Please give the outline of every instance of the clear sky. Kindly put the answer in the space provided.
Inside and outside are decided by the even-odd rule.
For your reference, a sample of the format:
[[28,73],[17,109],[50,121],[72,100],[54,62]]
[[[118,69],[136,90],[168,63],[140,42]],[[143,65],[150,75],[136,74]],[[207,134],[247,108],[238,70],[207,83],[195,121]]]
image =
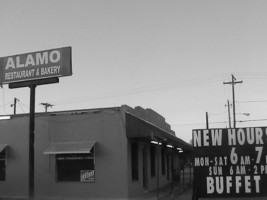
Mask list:
[[[224,85],[223,82],[231,81],[231,74],[244,83],[235,85],[236,97],[237,127],[258,126],[267,126],[267,0],[163,0],[39,0],[25,1],[0,0],[0,57],[68,46],[72,47],[73,76],[60,78],[60,83],[36,87],[36,112],[44,111],[44,107],[40,103],[49,103],[55,105],[48,111],[95,108],[120,106],[126,104],[132,107],[139,106],[152,109],[164,116],[178,137],[189,142],[192,136],[192,129],[205,128],[205,112],[209,113],[210,128],[224,128],[228,126],[227,100],[232,101],[232,91],[230,85]],[[0,115],[13,114],[12,102],[15,97],[20,100],[17,107],[18,113],[29,113],[29,88],[17,89],[10,89],[5,84],[0,91]],[[241,113],[250,113],[247,117]]]

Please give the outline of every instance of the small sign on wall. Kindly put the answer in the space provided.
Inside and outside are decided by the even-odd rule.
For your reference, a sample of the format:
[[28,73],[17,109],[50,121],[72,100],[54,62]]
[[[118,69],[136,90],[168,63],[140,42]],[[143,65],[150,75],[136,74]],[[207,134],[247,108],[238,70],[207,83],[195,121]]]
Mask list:
[[95,175],[94,170],[81,170],[80,173],[80,181],[83,182],[95,182]]

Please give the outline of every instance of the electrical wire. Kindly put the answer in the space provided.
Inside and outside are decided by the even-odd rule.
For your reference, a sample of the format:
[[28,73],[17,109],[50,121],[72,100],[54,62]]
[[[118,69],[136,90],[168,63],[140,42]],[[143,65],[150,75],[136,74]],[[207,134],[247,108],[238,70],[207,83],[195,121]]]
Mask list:
[[249,72],[251,73],[246,74],[248,73],[244,74],[246,73],[239,73],[239,76],[243,79],[248,79],[255,80],[266,79],[267,77],[267,73],[265,72],[255,72],[253,73]]
[[29,109],[29,106],[25,105],[24,103],[19,100],[19,103],[23,105],[25,108]]
[[224,115],[228,113],[227,109],[225,112],[219,113],[208,113],[210,117],[211,116],[215,116]]
[[23,113],[25,113],[24,109],[22,108],[21,104],[24,105],[19,99],[18,102],[19,106]]
[[252,122],[263,121],[267,121],[267,119],[257,119],[253,120],[246,120],[236,121],[241,123],[246,122]]
[[[112,91],[112,92],[86,96],[74,98],[67,99],[59,101],[52,103],[56,106],[82,102],[99,99],[109,98],[114,97],[131,95],[140,93],[157,92],[165,90],[167,90],[183,88],[196,86],[218,82],[223,82],[223,80],[227,77],[229,77],[229,74],[215,74],[215,75],[196,78],[189,80],[178,81],[161,84],[156,85],[152,85],[144,87],[139,87],[126,90]],[[267,73],[254,73],[252,74],[246,74],[242,76],[241,75],[242,79],[258,79],[267,78]],[[267,100],[262,100],[264,101],[237,101],[235,102],[244,103],[267,102]],[[6,107],[4,88],[3,90],[3,94],[4,110],[6,114],[5,105]],[[21,102],[20,106],[23,111],[21,104],[25,107],[30,108]],[[238,95],[240,92],[240,88],[238,88]],[[227,90],[227,95],[229,95],[229,90]],[[225,89],[226,85],[224,88],[224,93],[226,93]]]
[[[240,123],[251,122],[267,121],[267,118],[262,118],[264,119],[260,119],[244,120],[237,120],[236,122]],[[202,125],[206,125],[204,122],[202,123],[196,123],[180,124],[171,124],[171,126],[191,126]],[[227,124],[230,122],[224,121],[220,122],[209,122],[209,124]]]
[[8,105],[12,103],[12,101],[9,102],[0,106],[0,108],[6,107]]
[[156,92],[166,90],[181,88],[187,87],[198,86],[204,84],[206,84],[216,82],[224,80],[222,78],[218,79],[218,77],[222,77],[222,73],[218,75],[210,76],[206,77],[193,79],[191,80],[175,82],[168,83],[157,85],[155,85],[144,87],[135,88],[126,90],[116,91],[95,95],[81,97],[69,99],[64,101],[57,102],[53,102],[54,105],[62,105],[81,102],[85,101],[92,100],[107,98],[121,96],[125,96],[139,93]]
[[[202,122],[204,123],[190,123],[186,124],[188,123],[184,124],[171,124],[171,126],[190,126],[205,125],[206,127],[206,123]],[[209,124],[227,124],[229,123],[225,121],[223,122],[209,122]]]
[[259,101],[256,100],[254,101],[236,101],[239,103],[266,103],[267,101],[267,100],[257,100]]

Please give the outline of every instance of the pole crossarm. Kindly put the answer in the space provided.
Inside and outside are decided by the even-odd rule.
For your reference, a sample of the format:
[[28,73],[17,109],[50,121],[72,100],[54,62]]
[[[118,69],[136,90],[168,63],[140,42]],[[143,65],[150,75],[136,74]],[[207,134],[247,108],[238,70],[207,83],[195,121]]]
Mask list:
[[232,84],[243,83],[243,81],[238,81],[234,82],[222,82],[225,84]]
[[55,77],[51,78],[34,80],[19,82],[10,83],[9,86],[10,89],[25,87],[29,87],[30,89],[30,104],[29,125],[29,169],[28,190],[29,200],[34,200],[35,184],[35,172],[34,174],[35,166],[35,151],[34,147],[35,139],[35,99],[36,87],[40,85],[50,84],[59,82],[59,78],[58,77]]
[[45,107],[45,112],[47,112],[47,110],[50,106],[52,108],[54,105],[47,103],[39,103]]

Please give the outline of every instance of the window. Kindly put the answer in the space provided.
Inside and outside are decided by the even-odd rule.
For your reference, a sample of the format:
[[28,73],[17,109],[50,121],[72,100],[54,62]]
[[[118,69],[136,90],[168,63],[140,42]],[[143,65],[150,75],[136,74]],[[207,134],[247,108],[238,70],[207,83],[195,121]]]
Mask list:
[[0,153],[0,181],[5,181],[6,179],[6,151],[5,149],[1,152]]
[[165,159],[166,161],[165,156],[165,150],[163,147],[161,150],[161,161],[162,171],[162,175],[165,175],[165,164],[166,163]]
[[155,147],[153,146],[151,146],[150,151],[150,158],[151,172],[151,176],[154,177],[156,173],[155,170],[156,172],[155,168],[156,164],[156,160]]
[[94,182],[95,180],[95,163],[94,148],[92,148],[90,153],[70,154],[57,154],[56,157],[57,176],[57,180],[61,182],[65,181],[82,182]]
[[136,143],[132,143],[131,148],[131,157],[132,173],[132,181],[137,181],[139,178],[138,173],[139,175],[138,168],[138,144]]

